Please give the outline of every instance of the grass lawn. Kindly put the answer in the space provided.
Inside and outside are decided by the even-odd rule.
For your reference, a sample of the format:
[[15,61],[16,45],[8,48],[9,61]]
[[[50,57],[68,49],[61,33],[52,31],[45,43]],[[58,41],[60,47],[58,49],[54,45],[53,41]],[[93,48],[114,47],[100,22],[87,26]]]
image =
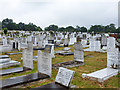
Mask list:
[[[84,55],[85,65],[77,67],[72,68],[68,68],[70,69],[74,71],[75,71],[75,73],[73,79],[71,83],[72,84],[77,86],[77,88],[117,88],[119,87],[119,83],[118,83],[119,81],[118,77],[120,77],[120,75],[115,76],[109,79],[103,83],[102,84],[95,81],[92,81],[87,79],[83,79],[82,77],[82,73],[87,73],[87,74],[101,69],[105,68],[107,63],[107,55],[106,53],[90,52],[84,52]],[[47,79],[37,81],[33,82],[30,83],[19,87],[23,88],[32,88],[47,84],[53,82],[54,82],[56,76],[58,71],[54,69],[52,69],[52,77]],[[10,74],[6,76],[2,76],[2,79],[6,79],[12,77],[20,76],[22,75],[29,74],[37,72],[37,61],[34,61],[34,69],[32,70],[20,73],[16,73]],[[56,58],[52,59],[52,64],[54,64],[62,62],[70,61],[74,59],[74,56],[73,55],[67,56],[55,55],[55,57]],[[10,57],[13,61],[14,60],[21,62],[21,67],[22,65],[23,64],[21,59],[22,55],[23,54],[19,54],[17,55],[10,55]],[[54,49],[56,50],[54,51],[61,50],[65,47],[59,47]],[[74,47],[72,46],[68,46],[71,47],[71,51],[74,51]],[[37,55],[37,51],[34,51],[34,56]],[[14,67],[9,67],[12,68]],[[17,65],[16,67],[18,67]],[[90,57],[91,56],[93,57]]]

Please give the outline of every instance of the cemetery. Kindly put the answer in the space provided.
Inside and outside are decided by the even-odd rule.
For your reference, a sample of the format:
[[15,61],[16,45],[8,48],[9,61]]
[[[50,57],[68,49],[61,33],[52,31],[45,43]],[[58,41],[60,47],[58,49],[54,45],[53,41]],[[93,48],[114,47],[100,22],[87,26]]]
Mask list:
[[[93,36],[91,34],[87,33],[71,33],[67,32],[65,36],[61,32],[57,32],[57,34],[55,34],[55,39],[48,31],[46,35],[45,32],[31,32],[33,33],[31,34],[27,32],[21,32],[19,31],[20,36],[27,34],[26,38],[20,37],[13,35],[7,39],[9,37],[4,35],[3,38],[1,35],[1,41],[0,46],[2,47],[7,46],[11,47],[9,51],[8,48],[6,48],[2,49],[0,56],[0,88],[6,89],[11,88],[24,88],[29,89],[50,88],[61,88],[65,89],[74,88],[118,88],[119,86],[119,80],[120,72],[119,74],[120,64],[120,45],[119,38],[115,38],[104,34],[97,34]],[[57,39],[59,36],[60,40]]]

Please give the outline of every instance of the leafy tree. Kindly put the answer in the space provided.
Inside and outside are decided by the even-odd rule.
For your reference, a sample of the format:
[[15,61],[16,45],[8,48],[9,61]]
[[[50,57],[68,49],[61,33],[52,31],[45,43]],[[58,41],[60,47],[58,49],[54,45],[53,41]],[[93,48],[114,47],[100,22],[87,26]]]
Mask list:
[[81,30],[79,31],[83,32],[87,32],[87,28],[86,27],[82,27],[80,28]]
[[8,29],[7,28],[3,28],[4,34],[6,35],[8,31]]
[[59,29],[58,27],[58,31],[62,32],[66,30],[65,29],[64,27],[60,27]]
[[71,32],[75,31],[75,28],[71,26],[69,26],[65,28],[65,31],[70,32]]
[[50,31],[50,30],[54,31],[58,31],[58,26],[56,25],[50,25],[50,26],[45,28],[45,31]]

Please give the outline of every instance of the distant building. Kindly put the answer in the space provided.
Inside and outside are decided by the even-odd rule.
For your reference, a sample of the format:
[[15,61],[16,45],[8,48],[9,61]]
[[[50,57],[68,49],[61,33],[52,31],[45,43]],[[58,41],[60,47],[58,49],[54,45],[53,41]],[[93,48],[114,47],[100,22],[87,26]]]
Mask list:
[[120,27],[120,0],[118,3],[118,27]]

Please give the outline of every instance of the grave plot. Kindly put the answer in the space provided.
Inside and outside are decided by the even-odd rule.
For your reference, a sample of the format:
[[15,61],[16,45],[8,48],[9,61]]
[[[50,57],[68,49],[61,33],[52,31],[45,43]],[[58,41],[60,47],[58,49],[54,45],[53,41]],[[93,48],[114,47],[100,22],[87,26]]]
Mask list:
[[17,77],[13,77],[8,79],[2,80],[0,80],[0,82],[2,86],[0,86],[0,88],[7,88],[17,85],[26,83],[38,80],[42,79],[49,78],[49,76],[41,73],[32,73],[34,74],[30,74]]
[[[50,89],[54,88],[52,89],[57,88],[61,88],[66,90],[72,88],[72,85],[70,85],[71,82],[75,72],[71,70],[65,69],[67,68],[60,67],[58,73],[56,77],[55,82],[48,84],[35,88],[31,89],[32,90],[36,89],[49,88],[49,89],[52,88]],[[75,87],[74,86],[74,88],[75,88]]]
[[[29,43],[28,46],[28,48],[24,49],[23,52],[23,67],[14,68],[10,69],[2,70],[1,71],[0,75],[7,75],[13,73],[17,73],[24,72],[24,71],[33,69],[33,51],[31,46],[30,48],[31,43]],[[11,65],[9,62],[8,65]],[[16,60],[15,62],[17,62]],[[32,51],[31,52],[31,50],[32,50]],[[5,60],[4,59],[4,61],[5,61]],[[16,64],[15,63],[15,65],[16,65]],[[18,65],[18,64],[17,63],[17,65]]]
[[21,63],[17,61],[11,60],[8,55],[1,55],[0,58],[0,68],[6,68],[12,66],[20,65]]
[[72,48],[66,47],[61,51],[56,51],[55,54],[64,55],[64,56],[67,55],[73,55],[75,53],[71,52],[70,48],[71,49]]
[[[58,69],[60,67],[75,67],[79,66],[84,65],[84,51],[83,51],[81,43],[78,43],[74,45],[74,49],[75,47],[74,52],[74,60],[72,61],[65,62],[54,64],[53,63],[53,68]],[[69,50],[68,47],[67,50]]]
[[[85,77],[91,79],[91,80],[95,80],[102,83],[103,82],[111,77],[112,77],[118,74],[120,66],[119,61],[120,63],[120,52],[118,48],[115,48],[115,43],[114,45],[111,41],[112,44],[109,43],[111,42],[108,42],[109,46],[108,44],[107,57],[107,68],[105,68],[101,70],[99,70],[95,72],[88,74],[82,74],[82,77],[85,78]],[[112,39],[111,37],[110,39]]]
[[[8,78],[9,79],[0,80],[2,86],[0,86],[0,88],[6,88],[21,84],[27,83],[38,80],[47,78],[51,77],[52,67],[51,59],[51,55],[48,53],[42,53],[40,50],[38,53],[38,72],[37,73],[27,74],[29,75],[24,75],[16,77]],[[29,65],[32,65],[30,63],[29,63]],[[25,63],[24,65],[26,65]],[[26,67],[28,68],[28,66]],[[30,67],[32,66],[29,66]]]
[[113,76],[114,76],[118,74],[118,70],[110,68],[105,68],[103,69],[89,74],[82,74],[82,77],[85,78],[89,78],[90,80],[94,80],[100,82],[101,83]]

